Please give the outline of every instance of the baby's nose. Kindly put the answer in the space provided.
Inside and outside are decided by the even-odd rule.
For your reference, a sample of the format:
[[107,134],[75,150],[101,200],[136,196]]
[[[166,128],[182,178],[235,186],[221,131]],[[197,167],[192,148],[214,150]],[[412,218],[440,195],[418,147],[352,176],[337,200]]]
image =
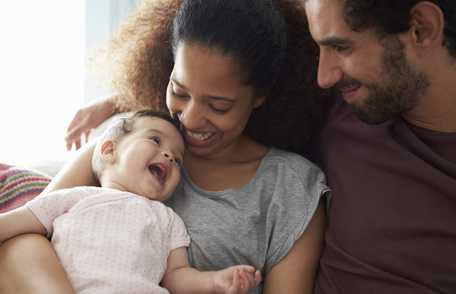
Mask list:
[[175,158],[171,152],[165,151],[163,152],[163,156],[167,159],[172,163],[176,162]]

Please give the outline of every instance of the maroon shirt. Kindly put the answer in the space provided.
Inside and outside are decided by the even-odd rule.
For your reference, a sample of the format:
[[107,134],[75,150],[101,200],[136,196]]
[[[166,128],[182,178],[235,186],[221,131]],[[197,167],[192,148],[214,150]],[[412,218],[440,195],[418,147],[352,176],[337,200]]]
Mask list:
[[456,133],[448,134],[413,127],[402,120],[374,126],[370,126],[358,120],[345,103],[337,103],[323,132],[322,142],[323,160],[332,195],[329,211],[329,225],[326,237],[326,245],[321,260],[316,289],[317,294],[456,294]]

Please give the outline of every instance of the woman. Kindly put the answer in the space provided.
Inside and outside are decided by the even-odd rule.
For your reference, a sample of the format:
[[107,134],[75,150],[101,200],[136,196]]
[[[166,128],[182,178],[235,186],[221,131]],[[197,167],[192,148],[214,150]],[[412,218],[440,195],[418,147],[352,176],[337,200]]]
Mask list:
[[[100,113],[93,126],[108,117],[113,109],[128,109],[137,105],[164,106],[182,122],[188,145],[184,160],[185,174],[180,186],[168,204],[183,218],[192,239],[189,254],[192,265],[202,270],[212,270],[240,263],[252,264],[263,271],[264,283],[254,293],[312,293],[314,278],[322,243],[324,227],[324,214],[320,199],[327,190],[322,172],[315,166],[300,156],[277,148],[304,153],[309,150],[309,139],[321,116],[317,103],[308,97],[313,88],[310,80],[306,80],[305,72],[312,71],[311,44],[305,31],[304,16],[295,2],[279,1],[280,13],[271,1],[219,0],[162,1],[146,1],[112,44],[112,57],[118,66],[114,79],[121,99],[110,99],[89,108],[89,113]],[[71,293],[71,289],[47,241],[31,236],[6,242],[0,250],[0,271],[12,268],[14,272],[1,276],[2,293],[6,293],[19,284],[25,292]],[[96,184],[90,169],[90,160],[93,148],[89,147],[49,185],[48,191],[78,185]],[[23,266],[27,262],[36,262],[46,257],[44,265]],[[31,243],[40,253],[38,257],[30,252]],[[8,253],[23,249],[24,253],[19,256]],[[43,278],[48,280],[45,287],[38,281]],[[166,98],[161,94],[166,86]],[[41,288],[32,288],[39,284]]]

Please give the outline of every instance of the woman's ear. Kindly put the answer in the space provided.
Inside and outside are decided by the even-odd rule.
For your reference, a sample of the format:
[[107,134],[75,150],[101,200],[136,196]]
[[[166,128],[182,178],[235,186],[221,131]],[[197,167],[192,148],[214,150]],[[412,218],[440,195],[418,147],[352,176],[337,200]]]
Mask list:
[[429,1],[421,1],[414,6],[411,11],[411,23],[410,30],[414,44],[421,47],[426,48],[437,46],[442,46],[444,37],[444,30],[445,22],[443,12],[439,6]]
[[107,139],[109,140],[105,140],[101,145],[100,150],[102,160],[106,163],[110,163],[111,164],[115,162],[115,141],[111,140]]

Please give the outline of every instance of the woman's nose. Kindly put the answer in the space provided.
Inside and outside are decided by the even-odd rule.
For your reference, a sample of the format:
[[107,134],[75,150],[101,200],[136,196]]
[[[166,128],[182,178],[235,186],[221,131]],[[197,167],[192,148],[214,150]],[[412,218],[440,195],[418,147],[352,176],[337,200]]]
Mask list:
[[193,101],[189,101],[181,110],[178,114],[178,116],[180,121],[186,129],[195,130],[196,130],[202,127],[204,123],[205,118],[204,117],[204,112],[203,108]]

